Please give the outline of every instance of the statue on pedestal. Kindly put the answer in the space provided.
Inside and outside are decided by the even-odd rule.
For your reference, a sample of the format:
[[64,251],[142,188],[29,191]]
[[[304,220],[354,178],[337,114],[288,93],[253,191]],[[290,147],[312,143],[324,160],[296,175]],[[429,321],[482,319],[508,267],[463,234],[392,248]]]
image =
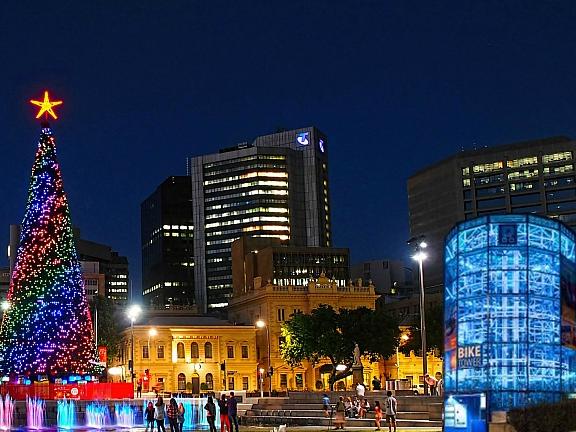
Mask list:
[[354,357],[354,361],[353,366],[362,366],[361,360],[360,357],[361,356],[359,347],[357,343],[355,343],[355,345],[353,353]]

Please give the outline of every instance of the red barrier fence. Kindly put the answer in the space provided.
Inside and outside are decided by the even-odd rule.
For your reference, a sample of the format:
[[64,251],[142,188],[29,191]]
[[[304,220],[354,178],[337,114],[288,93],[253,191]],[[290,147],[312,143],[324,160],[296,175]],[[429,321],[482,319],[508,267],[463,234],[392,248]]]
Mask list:
[[89,382],[81,384],[70,384],[62,385],[43,383],[34,383],[30,385],[3,383],[1,387],[1,392],[3,396],[9,394],[14,400],[24,400],[28,397],[35,397],[47,400],[61,399],[63,398],[79,400],[101,400],[134,398],[134,388],[132,383],[93,383]]

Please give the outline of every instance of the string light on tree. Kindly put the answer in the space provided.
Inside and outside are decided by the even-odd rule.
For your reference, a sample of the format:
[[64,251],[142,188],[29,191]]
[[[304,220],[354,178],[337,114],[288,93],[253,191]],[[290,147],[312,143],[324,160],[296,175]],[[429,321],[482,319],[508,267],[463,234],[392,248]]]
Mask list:
[[[48,123],[43,122],[29,187],[28,198],[15,264],[11,277],[10,286],[7,299],[9,306],[4,312],[0,333],[0,371],[5,374],[27,375],[33,378],[38,375],[61,376],[71,374],[83,374],[92,372],[96,357],[91,319],[74,242],[68,202],[64,192],[61,171],[57,161],[54,136]],[[51,116],[57,118],[53,108],[63,101],[50,101],[47,90],[42,101],[30,101],[40,107],[37,118]]]

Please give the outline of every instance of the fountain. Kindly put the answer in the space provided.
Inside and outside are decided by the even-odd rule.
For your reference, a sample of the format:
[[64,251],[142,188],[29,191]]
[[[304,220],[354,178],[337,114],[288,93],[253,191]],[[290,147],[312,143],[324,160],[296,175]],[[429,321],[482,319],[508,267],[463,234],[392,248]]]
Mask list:
[[126,403],[120,404],[115,404],[115,410],[116,426],[126,428],[133,428],[135,425],[135,414],[134,407]]
[[90,428],[101,429],[110,424],[110,413],[107,405],[99,403],[91,403],[86,405],[86,426]]
[[9,395],[6,395],[4,399],[0,399],[0,429],[5,430],[10,430],[12,426],[13,420],[14,409],[15,403]]
[[38,398],[32,398],[26,397],[26,404],[27,427],[31,429],[40,429],[43,427],[44,421],[45,405],[44,401]]
[[75,411],[75,403],[71,400],[64,399],[57,402],[57,427],[65,429],[71,429],[76,426]]

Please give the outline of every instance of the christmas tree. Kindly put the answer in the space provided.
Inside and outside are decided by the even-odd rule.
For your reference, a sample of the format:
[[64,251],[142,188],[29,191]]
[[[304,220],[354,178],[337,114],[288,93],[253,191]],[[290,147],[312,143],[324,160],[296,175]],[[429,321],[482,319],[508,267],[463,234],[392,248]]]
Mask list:
[[[9,306],[3,317],[0,333],[0,368],[2,373],[27,375],[33,378],[38,375],[58,376],[91,372],[96,355],[91,319],[74,242],[70,214],[59,165],[56,156],[55,141],[49,123],[43,122],[32,172],[27,203],[15,265],[12,272],[8,297]],[[45,113],[57,118],[52,107],[62,102],[50,102],[46,91],[44,101],[30,101],[41,107],[38,117]]]

